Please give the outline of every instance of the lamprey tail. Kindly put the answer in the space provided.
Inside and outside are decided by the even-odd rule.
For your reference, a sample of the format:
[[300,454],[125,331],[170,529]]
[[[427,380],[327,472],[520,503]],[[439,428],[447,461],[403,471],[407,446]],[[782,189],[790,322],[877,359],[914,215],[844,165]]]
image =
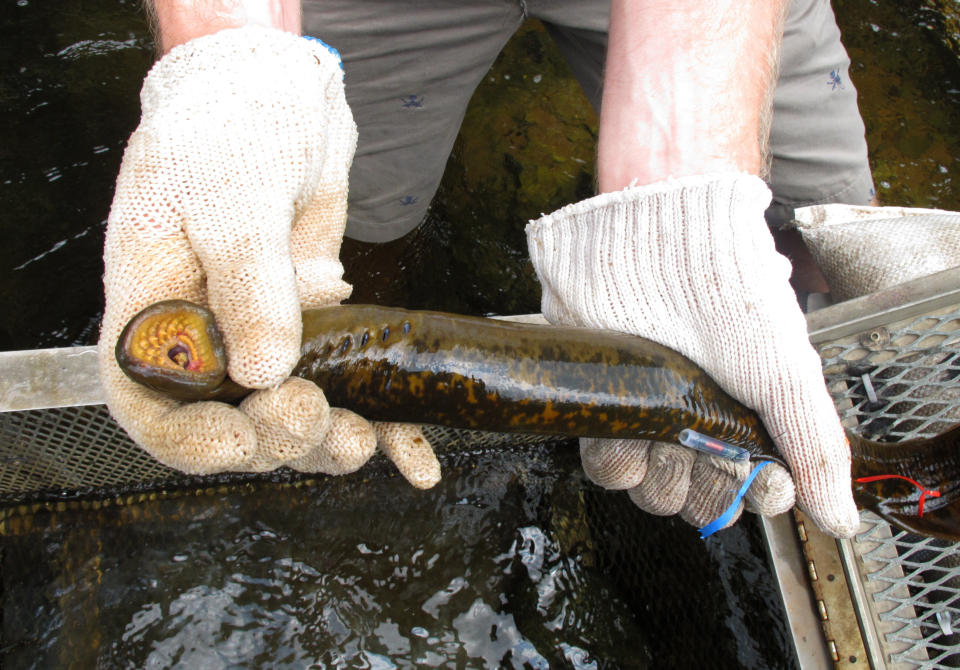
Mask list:
[[935,437],[896,443],[878,443],[850,434],[853,462],[854,496],[858,505],[870,509],[892,524],[910,532],[958,541],[960,534],[960,462],[960,424]]

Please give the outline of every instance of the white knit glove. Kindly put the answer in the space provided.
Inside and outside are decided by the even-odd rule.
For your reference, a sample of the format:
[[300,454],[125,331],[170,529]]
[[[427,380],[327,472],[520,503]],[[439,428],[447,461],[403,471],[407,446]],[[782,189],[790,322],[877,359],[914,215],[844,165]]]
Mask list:
[[[679,351],[702,367],[733,397],[757,411],[794,475],[797,502],[822,529],[836,536],[852,536],[860,523],[852,497],[849,447],[822,377],[819,358],[808,342],[804,319],[789,284],[790,263],[776,252],[763,215],[771,194],[760,179],[747,175],[729,174],[674,180],[603,195],[566,207],[527,226],[529,252],[543,286],[542,311],[551,322],[617,330],[651,339]],[[606,488],[629,489],[631,498],[644,509],[657,514],[678,514],[699,527],[714,519],[727,507],[749,468],[695,453],[678,446],[625,441],[582,440],[581,453],[587,475]],[[767,466],[750,489],[747,500],[762,514],[778,514],[793,505],[794,492],[788,473],[780,466]]]
[[[339,58],[324,45],[277,30],[247,27],[218,32],[174,48],[150,70],[141,93],[142,121],[127,145],[108,222],[104,255],[106,307],[101,331],[100,370],[111,413],[138,443],[162,463],[189,473],[247,470],[266,471],[284,464],[338,475],[359,468],[376,449],[375,427],[343,410],[331,412],[321,391],[311,382],[287,378],[300,354],[301,309],[336,303],[350,295],[338,257],[345,223],[348,173],[356,144],[356,128],[345,98]],[[210,305],[223,332],[231,377],[242,385],[264,389],[249,396],[238,409],[215,401],[184,404],[161,397],[125,378],[114,360],[114,344],[127,320],[149,303],[175,297]],[[414,441],[409,432],[383,429],[385,451],[399,455],[398,467],[416,486],[429,487],[439,479],[439,466],[425,440]]]
[[841,301],[872,293],[901,283],[960,266],[960,212],[930,209],[897,207],[875,207],[829,204],[796,209],[794,222],[827,280],[834,300]]

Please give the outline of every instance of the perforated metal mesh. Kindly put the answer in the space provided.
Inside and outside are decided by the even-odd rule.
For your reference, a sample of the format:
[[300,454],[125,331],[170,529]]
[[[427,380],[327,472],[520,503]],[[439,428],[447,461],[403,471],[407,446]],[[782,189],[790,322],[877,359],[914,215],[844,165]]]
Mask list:
[[[892,324],[820,346],[826,378],[845,424],[872,438],[896,441],[937,434],[960,421],[960,308],[951,308],[920,318]],[[901,667],[930,668],[957,668],[960,662],[960,546],[940,540],[925,538],[894,529],[871,512],[862,512],[863,530],[853,544],[861,577],[887,661]]]

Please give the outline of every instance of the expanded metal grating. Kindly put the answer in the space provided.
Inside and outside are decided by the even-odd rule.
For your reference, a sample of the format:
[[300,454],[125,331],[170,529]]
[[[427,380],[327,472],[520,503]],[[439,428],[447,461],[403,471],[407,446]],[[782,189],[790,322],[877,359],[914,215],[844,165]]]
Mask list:
[[960,310],[949,309],[940,314],[929,315],[903,323],[875,328],[859,336],[821,346],[820,353],[824,363],[824,374],[844,421],[868,437],[896,441],[941,432],[960,421]]
[[[960,308],[952,307],[930,315],[874,328],[862,334],[819,346],[826,379],[845,424],[874,439],[897,441],[937,434],[960,421]],[[857,565],[886,661],[897,668],[960,668],[960,545],[903,532],[893,528],[871,512],[861,512],[862,531],[852,543]]]

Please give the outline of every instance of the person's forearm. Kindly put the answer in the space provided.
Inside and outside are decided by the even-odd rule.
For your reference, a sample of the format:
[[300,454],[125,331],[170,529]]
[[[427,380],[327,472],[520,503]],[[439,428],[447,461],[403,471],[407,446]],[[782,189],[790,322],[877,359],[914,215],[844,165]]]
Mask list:
[[633,183],[646,184],[667,178],[734,170],[758,174],[763,171],[765,146],[785,1],[766,0],[727,0],[706,3],[701,0],[669,0],[639,3],[628,0],[613,0],[601,115],[598,156],[598,181],[601,192],[619,190]]
[[192,39],[217,32],[224,29],[253,24],[276,28],[299,34],[301,25],[300,0],[150,0],[147,5],[157,33],[157,40],[163,53]]

